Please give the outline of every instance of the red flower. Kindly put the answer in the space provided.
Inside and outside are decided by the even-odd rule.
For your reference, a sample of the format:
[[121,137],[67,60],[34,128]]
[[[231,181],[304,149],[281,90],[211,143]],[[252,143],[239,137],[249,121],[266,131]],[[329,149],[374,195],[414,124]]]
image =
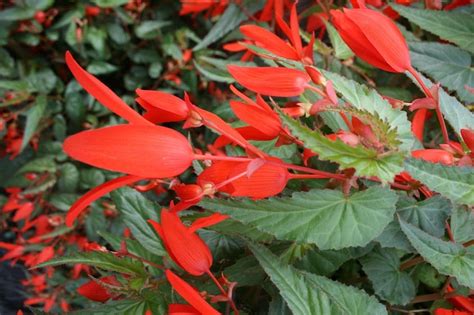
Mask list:
[[185,137],[178,132],[169,128],[159,126],[117,125],[88,131],[84,131],[69,137],[64,142],[63,149],[71,157],[85,163],[108,170],[121,172],[146,178],[162,178],[175,176],[180,174],[190,166],[193,160],[193,150]]
[[303,93],[305,88],[310,80],[310,77],[304,72],[299,70],[280,67],[242,67],[234,65],[229,65],[227,68],[230,73],[236,80],[240,84],[246,88],[257,93],[265,95],[287,97],[298,96]]
[[408,48],[405,40],[402,34],[395,24],[391,19],[379,12],[368,9],[362,8],[360,9],[344,9],[344,12],[336,10],[331,10],[334,24],[343,39],[356,55],[370,64],[383,70],[391,72],[403,72],[411,69],[411,63]]
[[412,156],[418,159],[422,159],[433,163],[440,163],[448,165],[452,165],[454,162],[454,158],[452,154],[452,153],[439,149],[421,149],[423,150],[418,150],[412,151]]
[[91,300],[98,302],[105,302],[111,298],[112,296],[105,287],[100,284],[101,282],[113,285],[119,285],[119,283],[114,276],[106,276],[108,277],[103,277],[99,279],[100,281],[91,280],[77,288],[77,292],[81,295]]
[[189,114],[189,110],[185,102],[179,98],[171,94],[157,91],[137,89],[136,92],[139,97],[135,100],[147,111],[144,116],[145,118],[154,123],[172,122],[185,120]]
[[168,307],[168,315],[201,315],[202,313],[195,309],[193,306],[184,304],[169,304]]
[[197,229],[215,224],[227,218],[228,217],[220,214],[214,214],[208,217],[196,220],[190,227],[185,226],[181,221],[176,212],[174,212],[163,209],[161,212],[161,222],[159,223],[149,220],[163,241],[169,255],[178,265],[189,273],[198,276],[209,272],[211,266],[213,261],[212,255],[207,245],[195,232]]
[[240,31],[248,38],[256,42],[260,46],[274,54],[281,57],[293,60],[299,60],[299,56],[297,51],[291,46],[286,42],[273,33],[264,28],[254,25],[245,25],[240,27]]
[[197,290],[183,280],[175,274],[170,270],[166,270],[165,274],[173,289],[177,291],[183,298],[185,300],[201,314],[210,315],[217,315],[222,314],[216,310],[208,303],[204,299]]

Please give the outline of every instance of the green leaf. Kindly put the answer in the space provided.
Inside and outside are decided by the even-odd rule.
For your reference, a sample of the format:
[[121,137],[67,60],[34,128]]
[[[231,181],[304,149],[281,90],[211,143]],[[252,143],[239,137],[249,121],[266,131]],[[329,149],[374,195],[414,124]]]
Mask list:
[[381,304],[373,297],[368,296],[365,292],[353,287],[347,286],[327,278],[300,271],[283,262],[266,248],[260,245],[254,244],[249,244],[250,249],[272,281],[276,285],[291,311],[295,314],[301,315],[312,314],[351,314],[355,315],[360,314],[387,314],[385,307]]
[[55,74],[51,69],[46,69],[39,71],[32,74],[25,78],[27,82],[28,87],[27,88],[29,92],[37,92],[41,93],[48,94],[55,88],[58,82],[58,78]]
[[30,160],[29,162],[24,165],[18,170],[17,174],[23,174],[29,172],[40,173],[45,172],[54,173],[56,170],[56,165],[52,156],[46,156],[46,157],[42,157]]
[[462,285],[474,288],[474,247],[468,247],[466,248],[459,244],[443,241],[426,233],[412,225],[407,223],[399,219],[401,228],[408,238],[413,246],[427,262],[437,269],[440,273],[456,277],[457,281]]
[[92,61],[87,67],[87,71],[91,73],[91,74],[98,75],[106,74],[114,72],[118,70],[117,66],[108,63],[103,61]]
[[456,207],[451,218],[451,227],[454,238],[456,242],[460,243],[464,243],[470,241],[474,239],[474,212],[470,209],[466,209],[463,207]]
[[333,25],[328,22],[325,22],[325,23],[332,46],[334,49],[334,53],[336,58],[343,60],[345,60],[355,55],[352,51],[342,39],[341,37]]
[[141,245],[156,255],[164,256],[166,254],[157,235],[152,227],[148,224],[147,220],[151,219],[158,222],[157,211],[157,205],[147,199],[140,193],[127,187],[111,192],[112,198],[118,209],[122,213],[125,223],[130,229],[134,237],[138,240]]
[[338,139],[335,141],[330,140],[318,131],[312,130],[302,124],[298,121],[280,112],[280,116],[283,122],[289,129],[292,134],[303,142],[305,147],[319,154],[318,158],[322,160],[327,160],[338,163],[343,168],[355,168],[357,176],[377,176],[383,181],[387,182],[393,180],[394,176],[402,171],[403,154],[399,152],[380,154],[373,149],[366,148],[361,145],[354,147],[347,145]]
[[422,182],[432,190],[437,192],[458,203],[470,205],[474,205],[474,168],[470,167],[448,166],[446,165],[430,163],[420,159],[409,158],[405,162],[405,169],[410,173],[412,177]]
[[15,74],[15,61],[11,56],[8,51],[2,48],[0,48],[0,75],[6,77],[10,76]]
[[384,230],[375,240],[384,248],[394,248],[402,250],[408,252],[415,252],[415,251],[409,242],[405,235],[401,230],[400,226],[397,220],[393,220],[395,221],[390,222]]
[[75,311],[68,313],[71,315],[108,315],[112,314],[117,315],[137,315],[146,314],[147,310],[152,310],[153,314],[165,314],[166,312],[165,305],[161,297],[157,296],[157,301],[149,301],[133,299],[117,300],[111,300],[104,304],[96,303],[95,307],[82,310]]
[[34,15],[36,10],[34,8],[30,7],[13,6],[9,8],[3,9],[0,12],[0,21],[14,21],[31,19]]
[[396,138],[400,143],[399,148],[404,151],[408,151],[412,149],[415,140],[411,131],[411,125],[408,120],[406,112],[399,109],[394,108],[374,90],[367,87],[347,78],[335,73],[324,71],[324,76],[332,82],[336,91],[342,95],[344,99],[352,105],[351,107],[355,108],[361,111],[369,113],[378,120],[382,120],[383,124],[379,126],[372,123],[371,126],[375,133],[386,133],[387,140],[391,140],[391,133],[396,132]]
[[252,7],[245,7],[249,12],[243,12],[237,4],[231,3],[230,4],[214,26],[211,29],[203,39],[192,49],[195,51],[205,48],[211,44],[217,41],[230,32],[236,29],[243,21],[247,19],[247,14],[252,14],[257,11],[254,4]]
[[87,169],[82,169],[80,172],[80,187],[83,189],[90,189],[102,184],[105,182],[105,177],[102,171],[98,169],[89,168]]
[[255,227],[260,230],[274,235],[279,239],[310,243],[314,243],[321,249],[337,249],[354,246],[363,246],[379,235],[385,227],[393,218],[397,196],[393,191],[378,186],[374,186],[364,191],[358,192],[346,197],[342,192],[334,190],[312,190],[308,192],[298,192],[289,197],[255,201],[249,199],[209,200],[204,200],[199,204],[208,209],[230,215],[234,219]]
[[143,264],[139,261],[131,259],[127,257],[119,258],[113,254],[108,252],[92,251],[90,252],[82,252],[67,256],[58,257],[36,266],[34,268],[40,268],[48,266],[55,266],[67,264],[84,264],[96,267],[107,271],[111,271],[131,275],[146,275]]
[[474,71],[471,67],[471,55],[467,52],[454,46],[450,45],[431,42],[417,42],[409,44],[412,65],[420,71],[428,75],[434,80],[439,82],[450,90],[455,91],[461,99],[467,102],[474,102],[474,95],[468,92],[465,88],[466,85],[474,88]]
[[406,305],[416,296],[416,287],[414,282],[408,273],[400,270],[400,260],[396,250],[392,249],[376,249],[360,260],[364,271],[367,275],[373,286],[375,293],[383,299],[394,305]]
[[165,26],[169,25],[171,23],[168,21],[144,21],[135,27],[135,33],[138,38],[145,39],[152,39],[159,35],[160,29]]
[[46,95],[42,94],[37,96],[35,103],[28,111],[26,114],[26,126],[24,132],[23,140],[21,146],[22,151],[28,144],[32,137],[36,131],[40,121],[43,117],[46,108],[47,102]]
[[119,6],[126,4],[130,1],[127,0],[93,0],[94,3],[98,6],[103,8],[107,8]]
[[423,29],[457,45],[473,53],[474,53],[474,21],[470,14],[448,11],[425,10],[392,4],[392,7],[402,16],[406,18],[411,22],[416,24]]
[[60,176],[58,180],[58,188],[61,192],[74,193],[77,189],[79,182],[79,172],[76,166],[71,163],[64,163],[60,168]]

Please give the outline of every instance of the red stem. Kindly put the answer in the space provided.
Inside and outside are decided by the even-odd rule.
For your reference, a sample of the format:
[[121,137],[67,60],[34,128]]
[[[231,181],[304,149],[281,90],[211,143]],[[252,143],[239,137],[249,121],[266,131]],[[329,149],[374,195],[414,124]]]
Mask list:
[[207,273],[216,285],[221,293],[228,298],[228,302],[233,310],[235,315],[239,315],[239,311],[237,309],[233,300],[229,298],[228,292],[226,291],[215,277],[209,269],[207,272]]
[[436,112],[438,120],[440,124],[441,129],[444,141],[446,144],[449,143],[449,136],[447,130],[446,124],[445,122],[442,114],[440,108],[439,100],[433,96],[431,92],[425,84],[416,70],[412,67],[411,66],[408,70],[414,77],[416,80],[420,85],[424,93],[427,97],[431,98],[436,101]]

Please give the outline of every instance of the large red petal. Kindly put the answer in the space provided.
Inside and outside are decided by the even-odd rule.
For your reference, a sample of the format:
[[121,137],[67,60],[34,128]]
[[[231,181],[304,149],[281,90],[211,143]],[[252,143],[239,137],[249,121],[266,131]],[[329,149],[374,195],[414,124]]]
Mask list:
[[172,286],[179,294],[185,300],[197,310],[202,314],[211,315],[220,315],[221,313],[216,310],[208,303],[204,300],[197,290],[190,285],[175,274],[170,270],[166,270],[165,274],[168,280]]
[[92,75],[83,69],[74,59],[71,53],[67,50],[65,58],[67,65],[76,79],[87,92],[95,98],[103,105],[113,112],[120,116],[131,123],[143,125],[150,125],[150,122],[145,119],[132,109],[127,104],[105,85]]
[[186,138],[178,132],[168,128],[159,126],[118,125],[81,132],[66,139],[63,146],[65,152],[73,158],[85,163],[101,168],[147,178],[163,178],[179,175],[191,165],[193,158],[193,151]]
[[304,72],[299,70],[280,67],[242,67],[233,65],[229,65],[227,68],[236,81],[249,90],[265,95],[287,97],[298,96],[303,93],[306,86],[310,79],[310,77]]

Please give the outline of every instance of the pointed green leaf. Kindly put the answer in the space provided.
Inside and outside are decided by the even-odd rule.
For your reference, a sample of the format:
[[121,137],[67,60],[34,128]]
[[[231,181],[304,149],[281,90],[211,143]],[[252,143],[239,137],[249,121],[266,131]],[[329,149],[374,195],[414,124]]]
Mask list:
[[89,252],[82,252],[67,256],[58,257],[38,265],[34,268],[39,268],[49,266],[56,266],[66,264],[84,264],[96,267],[105,270],[131,275],[145,275],[145,270],[143,265],[140,261],[131,259],[127,257],[119,258],[113,254],[108,252],[91,251]]
[[392,249],[382,249],[378,248],[361,259],[362,267],[364,271],[367,275],[373,286],[375,293],[383,299],[394,305],[406,305],[416,296],[416,289],[415,284],[409,274],[403,271],[400,271],[400,260],[396,250]]
[[335,141],[330,140],[318,131],[312,130],[301,124],[302,123],[283,114],[279,114],[283,122],[289,129],[292,134],[303,142],[305,147],[319,154],[318,157],[322,160],[328,160],[340,164],[342,168],[355,168],[357,176],[377,176],[383,181],[387,182],[393,180],[394,176],[402,171],[403,153],[399,152],[380,154],[373,149],[366,148],[361,145],[354,147],[347,145],[338,139]]
[[244,223],[255,227],[260,230],[274,235],[279,239],[310,243],[314,243],[321,249],[339,249],[354,246],[363,246],[378,236],[392,219],[395,211],[395,205],[398,197],[393,191],[378,186],[374,186],[369,189],[346,196],[342,192],[334,190],[312,190],[308,192],[298,192],[289,197],[255,201],[248,199],[211,200],[205,199],[199,204],[208,209],[229,215],[233,218]]
[[463,247],[462,245],[451,242],[444,241],[428,234],[410,224],[400,220],[400,225],[403,231],[409,239],[411,243],[424,259],[434,267],[441,273],[447,275],[455,277],[460,284],[474,288],[474,247]]
[[37,97],[35,103],[28,111],[26,114],[26,126],[24,132],[23,140],[21,146],[22,151],[28,144],[35,132],[41,119],[42,119],[46,108],[47,102],[46,95],[42,94]]
[[394,131],[396,135],[396,139],[400,142],[399,148],[404,151],[410,150],[413,146],[415,140],[411,131],[411,125],[408,120],[406,112],[392,107],[389,103],[378,94],[376,90],[370,89],[366,86],[344,77],[338,74],[326,71],[323,71],[324,76],[332,82],[336,91],[342,95],[345,100],[351,104],[353,108],[369,113],[376,118],[383,121],[384,126],[379,126],[371,125],[375,133],[387,133],[387,139],[391,139],[389,133]]
[[465,209],[465,207],[459,207],[456,207],[451,218],[451,227],[452,231],[455,241],[459,243],[463,243],[468,242],[474,239],[474,212],[470,209]]
[[328,22],[325,22],[325,23],[328,33],[336,58],[344,60],[354,56],[354,54],[352,51],[342,39],[341,37],[333,25]]
[[431,42],[417,42],[409,44],[412,64],[418,70],[428,75],[434,80],[439,82],[450,90],[457,92],[459,98],[467,102],[474,102],[474,95],[468,92],[464,86],[474,87],[474,69],[471,68],[471,55],[467,52],[455,46]]
[[361,314],[371,314],[375,315],[382,314],[387,314],[385,307],[381,304],[375,298],[368,295],[363,291],[331,280],[325,277],[319,276],[301,271],[283,262],[266,248],[260,245],[254,244],[249,244],[250,249],[272,281],[276,285],[291,311],[295,314],[301,315],[320,314],[350,314],[354,315]]
[[432,190],[438,192],[456,202],[469,205],[474,205],[474,168],[468,167],[449,166],[440,164],[436,164],[417,159],[411,158],[405,161],[405,167],[412,177],[422,182]]
[[124,217],[125,224],[129,227],[134,237],[138,240],[141,245],[156,255],[167,255],[161,244],[159,238],[152,227],[146,221],[150,219],[158,221],[157,210],[157,206],[138,192],[128,187],[124,187],[111,193],[112,198],[118,209]]
[[402,16],[406,18],[410,21],[416,24],[423,29],[457,45],[473,53],[474,53],[474,20],[470,14],[457,12],[447,11],[425,10],[398,5],[392,5],[393,8]]

